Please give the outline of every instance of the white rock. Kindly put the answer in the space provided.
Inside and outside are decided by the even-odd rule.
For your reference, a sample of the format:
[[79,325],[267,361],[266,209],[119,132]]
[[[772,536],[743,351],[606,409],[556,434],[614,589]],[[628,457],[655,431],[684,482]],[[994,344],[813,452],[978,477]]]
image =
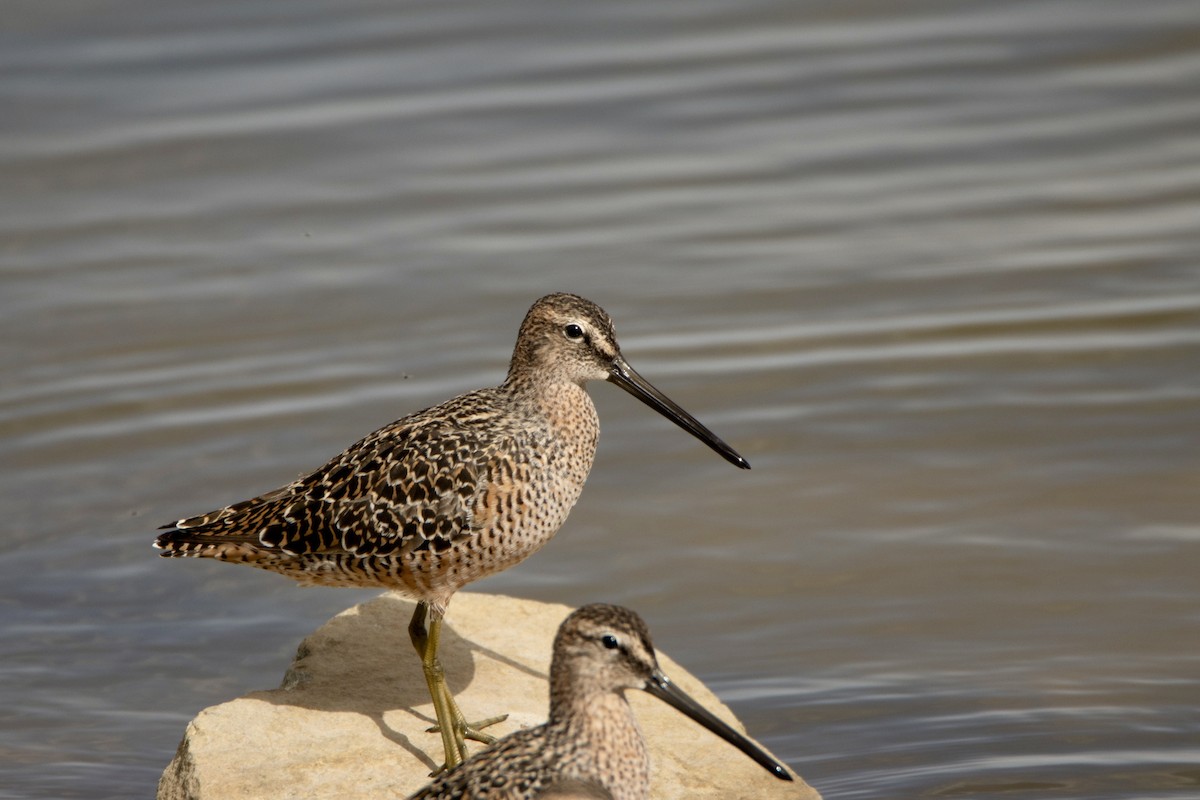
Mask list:
[[[339,614],[303,641],[280,689],[257,692],[204,710],[189,724],[174,759],[165,770],[158,787],[158,800],[279,800],[285,798],[403,798],[426,783],[442,748],[439,735],[425,732],[435,719],[420,665],[408,641],[407,626],[414,604],[396,595],[386,594]],[[488,730],[497,735],[544,722],[548,707],[547,675],[553,637],[569,607],[462,591],[456,595],[444,626],[440,654],[451,689],[468,718],[481,718],[508,711],[508,720]],[[818,793],[798,778],[795,784],[777,780],[725,742],[661,702],[639,691],[627,692],[649,744],[653,763],[652,797],[662,800],[798,798],[819,800]],[[742,731],[732,713],[698,681],[661,652],[657,654],[664,671],[700,703]]]

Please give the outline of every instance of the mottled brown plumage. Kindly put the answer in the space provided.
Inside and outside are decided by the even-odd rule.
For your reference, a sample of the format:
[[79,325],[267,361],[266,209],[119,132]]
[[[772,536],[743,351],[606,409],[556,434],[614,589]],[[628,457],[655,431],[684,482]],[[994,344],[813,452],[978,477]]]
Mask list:
[[676,422],[740,468],[749,466],[742,457],[633,371],[621,355],[609,316],[594,303],[572,294],[551,294],[536,301],[523,319],[505,382],[498,387],[477,390],[403,418],[363,438],[310,475],[259,497],[174,523],[154,542],[164,555],[209,557],[277,572],[305,584],[360,587],[375,586],[398,590],[419,601],[409,632],[424,665],[450,767],[465,756],[464,737],[492,740],[465,723],[446,687],[436,655],[441,621],[452,595],[464,585],[517,564],[544,545],[561,526],[578,497],[592,465],[599,429],[596,411],[583,385],[590,380],[610,380]]
[[545,724],[511,734],[414,794],[410,800],[547,800],[551,798],[612,798],[616,800],[644,800],[649,796],[650,763],[646,745],[623,691],[640,688],[662,699],[733,744],[781,780],[793,780],[787,770],[748,739],[711,714],[675,686],[659,668],[646,625],[636,613],[618,606],[595,604],[577,609],[562,624],[555,639],[551,663],[549,719]]

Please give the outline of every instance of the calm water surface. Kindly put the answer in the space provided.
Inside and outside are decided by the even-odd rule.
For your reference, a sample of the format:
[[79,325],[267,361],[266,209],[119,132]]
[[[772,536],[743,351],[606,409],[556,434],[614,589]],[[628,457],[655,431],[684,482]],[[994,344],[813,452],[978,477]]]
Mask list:
[[0,798],[149,797],[189,718],[205,706],[277,683],[303,635],[368,592],[299,589],[279,577],[215,563],[160,561],[148,547],[158,524],[278,486],[397,416],[502,378],[518,322],[531,300],[550,290],[579,291],[612,312],[630,362],[752,460],[743,474],[615,388],[593,387],[605,429],[589,487],[560,536],[535,559],[477,588],[574,604],[603,598],[639,609],[665,650],[708,681],[759,736],[829,798],[1200,798],[1200,11],[1194,2],[628,3],[14,1],[0,24],[0,489]]

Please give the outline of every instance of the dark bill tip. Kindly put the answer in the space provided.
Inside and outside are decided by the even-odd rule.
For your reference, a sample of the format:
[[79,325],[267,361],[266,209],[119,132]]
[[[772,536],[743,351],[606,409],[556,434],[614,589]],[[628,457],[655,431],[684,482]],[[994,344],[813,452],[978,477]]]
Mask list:
[[742,469],[750,469],[750,463],[736,451],[681,407],[657,389],[633,369],[619,354],[612,364],[608,380],[623,389],[703,442],[732,464]]
[[662,671],[656,670],[644,687],[646,691],[692,719],[737,748],[778,779],[790,781],[794,780],[787,768],[766,753],[761,747],[714,715],[681,690]]

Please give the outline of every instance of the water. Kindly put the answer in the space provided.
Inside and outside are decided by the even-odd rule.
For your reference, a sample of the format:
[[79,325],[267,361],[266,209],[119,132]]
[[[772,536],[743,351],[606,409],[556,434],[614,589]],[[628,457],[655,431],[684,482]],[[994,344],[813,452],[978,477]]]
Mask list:
[[148,547],[157,525],[280,485],[391,418],[501,378],[520,316],[547,290],[576,290],[610,310],[632,364],[751,459],[742,474],[616,389],[594,386],[604,428],[593,477],[562,534],[535,559],[477,588],[574,604],[607,599],[639,609],[664,649],[714,686],[756,734],[829,798],[1200,798],[1200,403],[1200,16],[1193,2],[631,3],[25,2],[8,2],[0,32],[0,370],[0,459],[5,513],[0,558],[0,798],[149,797],[187,722],[202,707],[277,683],[302,636],[369,592],[297,589],[282,578],[216,563],[160,561]]

